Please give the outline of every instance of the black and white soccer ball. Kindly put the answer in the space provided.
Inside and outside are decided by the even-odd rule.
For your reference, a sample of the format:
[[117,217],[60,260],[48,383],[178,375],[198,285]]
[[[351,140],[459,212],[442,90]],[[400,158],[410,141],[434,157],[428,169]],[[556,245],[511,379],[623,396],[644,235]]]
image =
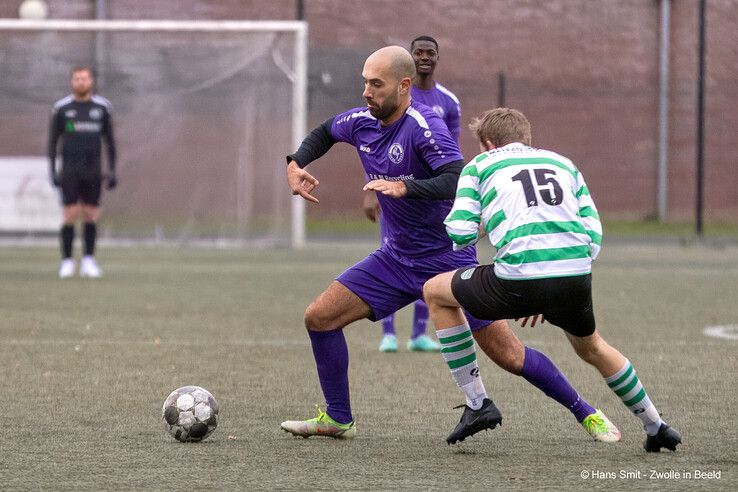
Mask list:
[[162,411],[162,420],[167,431],[176,439],[182,442],[196,442],[204,440],[216,429],[218,422],[219,405],[211,393],[203,388],[196,386],[184,386],[173,391],[165,400]]

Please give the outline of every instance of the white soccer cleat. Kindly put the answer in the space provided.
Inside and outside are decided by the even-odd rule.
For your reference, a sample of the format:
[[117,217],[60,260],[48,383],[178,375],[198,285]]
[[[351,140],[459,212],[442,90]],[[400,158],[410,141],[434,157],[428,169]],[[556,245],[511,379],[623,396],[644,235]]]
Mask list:
[[75,260],[72,258],[67,258],[62,260],[58,275],[60,279],[65,279],[73,277],[75,272]]
[[80,277],[99,278],[102,276],[102,272],[99,267],[94,257],[95,256],[84,256],[81,261],[80,266]]
[[619,430],[605,415],[601,410],[596,410],[596,412],[586,417],[582,424],[585,430],[594,440],[602,442],[618,442],[621,438],[621,434]]
[[281,427],[284,431],[299,437],[308,438],[312,436],[318,436],[329,437],[339,439],[353,439],[356,435],[356,427],[354,423],[342,424],[335,421],[326,413],[316,406],[319,415],[311,419],[300,421],[286,421],[281,423]]

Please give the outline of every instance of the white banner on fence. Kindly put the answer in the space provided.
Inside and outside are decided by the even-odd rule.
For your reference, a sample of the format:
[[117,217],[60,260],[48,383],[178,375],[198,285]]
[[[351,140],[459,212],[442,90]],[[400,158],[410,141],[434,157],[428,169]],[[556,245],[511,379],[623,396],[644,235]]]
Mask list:
[[59,193],[50,183],[48,165],[48,158],[44,156],[0,156],[0,231],[7,232],[36,232],[53,231],[58,229],[61,221],[61,209]]

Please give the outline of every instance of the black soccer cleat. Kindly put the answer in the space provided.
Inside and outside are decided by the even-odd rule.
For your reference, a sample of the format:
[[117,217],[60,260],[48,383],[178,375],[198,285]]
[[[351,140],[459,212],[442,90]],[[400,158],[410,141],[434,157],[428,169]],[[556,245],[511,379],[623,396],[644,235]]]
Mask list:
[[660,452],[662,447],[676,452],[676,446],[682,442],[680,432],[664,423],[662,423],[656,435],[647,437],[643,445],[646,452]]
[[455,408],[465,407],[460,421],[450,435],[446,439],[448,444],[454,444],[458,441],[462,441],[466,438],[486,429],[493,429],[498,425],[502,425],[502,417],[500,412],[491,399],[485,398],[481,408],[477,410],[473,410],[466,405],[461,405]]

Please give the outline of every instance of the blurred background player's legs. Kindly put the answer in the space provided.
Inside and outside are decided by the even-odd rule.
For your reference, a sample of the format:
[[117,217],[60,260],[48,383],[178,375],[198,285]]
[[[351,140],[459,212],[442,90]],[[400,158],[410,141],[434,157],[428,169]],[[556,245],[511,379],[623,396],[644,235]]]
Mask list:
[[[428,306],[421,300],[417,300],[413,305],[414,309],[412,331],[411,336],[407,343],[407,347],[408,351],[436,352],[440,351],[440,345],[430,337],[426,333],[428,317]],[[394,313],[382,319],[383,336],[379,348],[380,352],[396,352],[398,348],[395,326],[395,313]]]
[[59,278],[71,278],[75,272],[75,261],[73,255],[73,245],[75,234],[75,225],[79,217],[82,216],[83,224],[84,252],[80,264],[80,277],[99,278],[102,274],[94,257],[97,231],[96,223],[100,216],[99,201],[101,190],[101,177],[95,177],[89,178],[71,173],[66,174],[62,173],[62,195],[64,204],[63,213],[63,223],[60,233],[60,237],[62,260],[59,272]]
[[84,231],[84,254],[80,263],[80,277],[98,278],[103,275],[95,259],[95,251],[97,232],[97,223],[100,213],[99,209],[96,205],[82,204]]
[[418,299],[414,304],[413,326],[411,336],[407,343],[407,349],[410,351],[435,352],[439,352],[441,348],[439,343],[426,335],[426,330],[429,314],[428,308],[424,301]]
[[81,209],[80,205],[74,204],[69,205],[65,205],[63,211],[63,223],[60,232],[60,243],[62,260],[59,271],[59,277],[63,279],[69,278],[73,276],[75,272],[75,261],[73,257],[73,244],[75,233],[75,223]]
[[[407,343],[407,348],[409,351],[432,352],[436,352],[440,351],[440,345],[434,340],[426,334],[427,323],[428,319],[428,306],[421,300],[417,300],[413,305],[414,309],[412,331],[410,338]],[[395,326],[395,313],[381,319],[383,334],[379,349],[382,352],[396,352],[398,348]]]
[[381,320],[383,336],[382,337],[379,348],[380,352],[397,352],[398,346],[394,322],[395,315],[394,313],[389,315]]

